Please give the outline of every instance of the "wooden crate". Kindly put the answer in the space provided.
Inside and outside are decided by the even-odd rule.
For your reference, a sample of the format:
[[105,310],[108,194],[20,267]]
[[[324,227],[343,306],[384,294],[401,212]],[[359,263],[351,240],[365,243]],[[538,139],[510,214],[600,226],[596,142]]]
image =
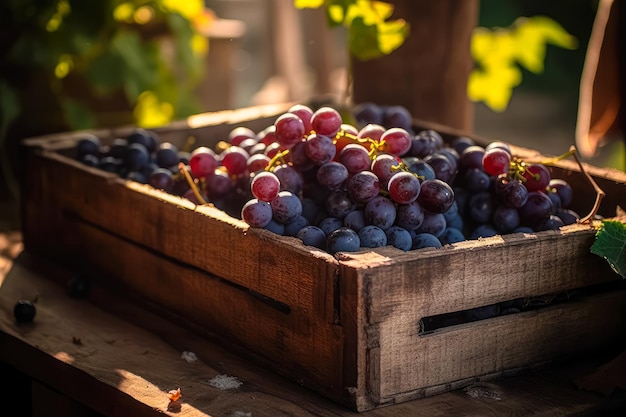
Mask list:
[[[249,354],[281,374],[355,410],[362,411],[459,388],[521,368],[620,342],[626,323],[626,294],[619,278],[603,259],[589,252],[596,231],[585,225],[570,225],[559,231],[509,235],[459,243],[442,248],[405,252],[389,247],[334,256],[302,244],[295,238],[278,236],[266,230],[249,228],[245,223],[209,206],[196,206],[188,201],[83,165],[70,157],[80,132],[25,139],[26,171],[22,205],[23,235],[26,249],[92,275],[99,283],[145,301],[168,317],[183,321],[203,334]],[[287,107],[271,106],[201,115],[157,131],[161,138],[180,145],[191,134],[202,144],[212,144],[224,138],[234,126],[248,126],[258,131],[269,124]],[[570,300],[529,311],[429,330],[425,325],[452,313],[516,299],[538,299],[565,294],[573,295]],[[617,206],[626,207],[626,174],[590,167],[590,171],[607,194],[600,213],[613,217]],[[574,164],[565,160],[552,167],[553,175],[571,182],[581,213],[590,208],[594,198],[592,189]],[[93,132],[108,140],[129,134],[132,127]],[[460,133],[440,126],[433,126],[448,138]],[[539,155],[532,150],[514,148],[529,158]]]

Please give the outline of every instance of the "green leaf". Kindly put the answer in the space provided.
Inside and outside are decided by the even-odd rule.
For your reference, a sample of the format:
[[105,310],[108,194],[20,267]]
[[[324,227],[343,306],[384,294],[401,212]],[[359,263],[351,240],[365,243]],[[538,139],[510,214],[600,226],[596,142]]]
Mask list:
[[613,270],[619,274],[622,278],[626,278],[626,224],[619,221],[611,220],[605,220],[596,235],[596,239],[591,248],[591,252],[606,259]]

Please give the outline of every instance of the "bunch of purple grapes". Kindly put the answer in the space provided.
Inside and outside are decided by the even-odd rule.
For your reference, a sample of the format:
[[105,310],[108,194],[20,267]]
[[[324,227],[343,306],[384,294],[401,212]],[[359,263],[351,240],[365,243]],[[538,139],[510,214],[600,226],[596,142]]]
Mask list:
[[514,232],[552,229],[575,222],[579,215],[567,208],[572,198],[571,187],[564,181],[550,178],[549,170],[539,164],[525,164],[514,157],[506,143],[494,142],[483,148],[464,136],[446,144],[440,134],[432,130],[414,131],[412,117],[405,107],[363,103],[353,108],[348,121],[333,106],[321,106],[315,110],[303,104],[295,105],[258,133],[244,126],[236,127],[214,148],[199,145],[188,152],[160,139],[154,132],[138,128],[127,137],[115,139],[110,145],[103,145],[97,137],[88,135],[77,143],[77,159],[86,164],[188,199],[197,204],[210,203],[256,228],[263,228],[281,235],[297,237],[305,244],[333,253],[346,252],[389,245],[405,251],[446,245],[470,239]]
[[467,226],[465,231],[469,239],[519,232],[529,233],[546,230],[556,230],[563,226],[575,223],[581,217],[569,207],[574,197],[571,185],[564,180],[551,177],[550,172],[546,166],[540,163],[527,163],[513,155],[509,145],[498,141],[492,142],[483,147],[466,138],[457,138],[452,144],[460,155],[459,174],[455,183],[455,190],[457,202]]

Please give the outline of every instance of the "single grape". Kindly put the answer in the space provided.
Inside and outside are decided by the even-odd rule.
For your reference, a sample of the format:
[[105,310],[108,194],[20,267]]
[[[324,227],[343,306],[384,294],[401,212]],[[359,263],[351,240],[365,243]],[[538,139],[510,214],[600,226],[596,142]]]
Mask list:
[[542,223],[549,218],[553,211],[553,205],[551,200],[544,192],[538,191],[529,192],[526,204],[519,209],[520,217],[523,225],[533,228],[537,227]]
[[522,176],[526,179],[525,184],[526,188],[530,191],[544,191],[549,184],[551,179],[551,175],[548,169],[542,164],[529,164],[525,169]]
[[412,130],[412,117],[410,111],[406,107],[399,105],[393,105],[389,106],[385,106],[383,109],[383,118],[382,123],[385,127],[390,128],[399,127],[397,128],[402,128],[408,131]]
[[372,102],[364,102],[354,105],[352,112],[354,117],[358,124],[362,126],[369,124],[376,124],[383,125],[383,111],[382,107]]
[[455,138],[454,138],[451,143],[452,148],[455,149],[458,154],[461,155],[464,150],[468,147],[471,146],[476,145],[475,141],[472,139],[468,137],[464,136],[460,136]]
[[382,247],[387,245],[387,236],[384,231],[380,228],[376,226],[371,225],[367,225],[357,232],[358,233],[362,247],[371,248]]
[[470,168],[465,171],[465,175],[463,177],[463,184],[466,189],[471,192],[475,193],[488,190],[491,183],[491,179],[489,175],[482,169],[476,168]]
[[405,171],[397,171],[390,179],[388,185],[389,197],[398,204],[407,204],[417,200],[420,193],[420,187],[421,187],[419,179],[412,173]]
[[347,180],[349,175],[347,168],[341,163],[335,161],[331,161],[321,165],[316,173],[316,178],[319,184],[331,190],[333,190],[341,188]]
[[466,239],[461,229],[454,227],[448,226],[444,231],[439,238],[440,242],[444,245],[448,244],[452,244],[460,242],[467,240]]
[[511,157],[510,153],[503,149],[498,147],[491,147],[493,148],[486,149],[483,155],[482,162],[483,167],[486,173],[493,176],[496,176],[500,174],[507,173],[509,170],[511,162]]
[[371,163],[370,170],[378,177],[380,184],[382,188],[387,189],[387,185],[390,178],[396,171],[391,169],[400,165],[401,161],[398,157],[387,153],[383,153],[376,156],[374,160]]
[[25,300],[21,299],[16,302],[13,309],[13,313],[15,318],[18,323],[28,323],[33,321],[36,314],[36,308],[33,302],[29,300]]
[[343,220],[335,217],[324,217],[318,224],[319,228],[327,235],[328,235],[333,231],[343,226]]
[[172,192],[174,184],[174,179],[171,171],[167,169],[163,168],[156,168],[150,175],[148,182],[154,188],[168,192]]
[[301,172],[308,170],[319,164],[310,159],[308,155],[306,150],[307,146],[305,141],[298,143],[291,148],[287,156],[288,162],[296,168]]
[[433,131],[426,130],[420,132],[412,138],[411,147],[409,155],[424,159],[423,158],[435,152],[438,148],[438,138],[432,134]]
[[273,215],[272,208],[268,202],[262,201],[257,199],[253,199],[245,203],[241,211],[241,216],[242,220],[252,227],[257,227],[262,228],[268,225],[271,220]]
[[133,143],[128,146],[127,152],[125,154],[124,163],[127,168],[132,171],[137,171],[144,167],[149,162],[150,156],[148,151],[144,145],[137,143]]
[[240,146],[242,142],[248,139],[253,139],[255,143],[258,140],[257,135],[253,130],[247,127],[239,126],[232,129],[228,134],[227,140],[230,145]]
[[401,156],[407,153],[411,149],[412,139],[408,131],[399,127],[394,127],[387,130],[381,135],[380,140],[383,144],[383,151],[397,156]]
[[563,220],[559,216],[555,215],[551,215],[536,227],[536,231],[559,230],[564,224]]
[[137,143],[143,145],[148,151],[150,154],[156,150],[159,141],[156,135],[142,128],[137,128],[126,138],[129,145]]
[[167,168],[175,166],[181,161],[178,154],[178,148],[174,145],[168,142],[164,142],[159,144],[156,151],[156,164],[160,167]]
[[518,180],[510,180],[504,187],[501,192],[501,197],[503,204],[509,207],[519,208],[525,205],[528,199],[528,190],[525,186],[524,183]]
[[450,185],[438,179],[434,179],[432,180],[426,180],[422,182],[419,195],[417,200],[425,210],[435,213],[442,213],[449,209],[455,200],[454,192]]
[[520,217],[517,209],[515,208],[500,205],[495,208],[493,212],[492,223],[495,229],[501,234],[506,234],[511,232],[520,226]]
[[478,224],[487,223],[491,221],[495,208],[495,202],[492,194],[487,191],[483,191],[470,196],[468,203],[467,209],[469,217]]
[[335,230],[328,235],[326,243],[326,249],[330,254],[334,254],[338,252],[354,252],[359,250],[360,246],[360,239],[356,231],[346,227],[340,227],[339,229]]
[[396,211],[396,224],[401,227],[408,230],[414,230],[420,227],[424,220],[424,210],[421,206],[416,200],[407,204],[398,204]]
[[233,179],[228,172],[223,169],[217,168],[212,175],[205,177],[205,184],[207,193],[213,197],[218,197],[223,196],[227,194],[236,189],[236,183]]
[[357,204],[350,196],[346,191],[340,189],[338,190],[333,190],[328,197],[326,201],[325,208],[327,212],[330,216],[340,218],[338,219],[343,219],[347,214],[356,209]]
[[269,157],[261,153],[259,154],[253,154],[248,158],[247,163],[247,171],[252,173],[264,170],[269,164],[271,160]]
[[548,189],[558,195],[561,202],[561,207],[565,208],[569,207],[573,200],[573,190],[570,184],[566,181],[562,179],[551,179],[548,185]]
[[434,169],[426,162],[422,159],[418,158],[407,164],[409,172],[414,173],[423,178],[423,180],[431,180],[436,178],[436,174]]
[[449,157],[440,152],[436,152],[432,154],[426,155],[422,160],[427,163],[431,166],[435,173],[435,178],[439,179],[447,183],[451,183],[455,177],[457,170],[456,165],[456,161],[452,162]]
[[496,236],[498,233],[492,225],[488,224],[483,224],[478,226],[471,232],[470,237],[471,240],[475,240],[481,238],[486,238]]
[[345,166],[350,174],[354,174],[358,172],[369,170],[371,166],[371,160],[368,151],[363,146],[356,144],[349,144],[344,147],[339,154],[337,160]]
[[257,199],[261,201],[269,202],[279,195],[281,184],[279,178],[274,173],[267,171],[263,171],[253,177],[250,184],[252,195]]
[[293,221],[302,214],[302,207],[301,200],[293,193],[286,191],[281,191],[276,198],[273,199],[270,203],[273,214],[273,219],[284,225]]
[[368,201],[364,209],[364,216],[367,224],[376,226],[384,230],[390,227],[394,224],[397,215],[395,205],[389,198],[379,195]]
[[284,235],[285,231],[285,225],[273,219],[263,228],[274,233],[278,235]]
[[220,154],[221,164],[227,169],[229,174],[234,175],[238,175],[242,174],[246,171],[247,167],[247,162],[249,155],[243,148],[236,146],[231,146],[226,149]]
[[291,149],[293,146],[302,141],[305,135],[305,126],[302,120],[295,113],[285,113],[278,117],[274,123],[275,129],[275,134],[276,142],[286,149]]
[[432,247],[433,248],[440,248],[443,246],[439,238],[431,234],[427,233],[417,233],[413,238],[412,249],[415,250]]
[[85,155],[93,155],[99,157],[100,153],[100,148],[102,145],[100,138],[94,135],[90,134],[85,134],[78,141],[76,146],[77,154],[77,159]]
[[336,149],[332,139],[328,136],[317,133],[313,133],[307,137],[304,150],[308,158],[316,165],[320,165],[333,159],[336,153]]
[[367,124],[360,129],[358,133],[357,137],[361,139],[370,139],[375,141],[379,141],[382,135],[385,133],[386,129],[385,127],[379,124]]
[[190,156],[189,165],[192,175],[197,178],[203,178],[212,175],[217,167],[217,157],[214,151],[207,147],[198,147],[191,152]]
[[575,224],[579,219],[580,221],[580,215],[571,209],[562,208],[555,211],[555,215],[559,217],[562,221],[564,225],[566,225]]
[[438,237],[442,235],[448,225],[443,214],[439,213],[433,213],[426,211],[424,214],[424,219],[421,225],[416,230],[415,228],[416,233],[428,233],[438,238]]
[[380,183],[378,178],[372,171],[362,171],[353,175],[348,181],[346,187],[349,196],[357,203],[366,203],[380,194]]
[[284,235],[287,236],[297,236],[298,232],[303,228],[309,225],[308,221],[305,216],[300,215],[293,221],[289,223],[285,224],[285,228]]
[[305,105],[301,104],[296,104],[288,109],[288,112],[295,114],[301,119],[304,125],[305,130],[305,134],[309,134],[313,129],[311,123],[311,119],[313,115],[313,110],[309,107]]
[[387,237],[387,244],[404,251],[408,251],[412,249],[413,240],[411,234],[405,229],[399,226],[394,225],[384,231]]
[[459,169],[462,171],[472,168],[484,169],[482,161],[485,151],[484,147],[477,145],[473,145],[464,149],[460,155],[459,164]]
[[366,226],[364,217],[363,210],[359,209],[355,209],[346,215],[343,220],[343,226],[348,227],[358,232],[361,229]]
[[321,228],[313,225],[308,225],[299,230],[296,237],[301,240],[304,245],[311,246],[321,249],[325,249],[327,236],[326,235]]
[[343,122],[341,115],[336,109],[324,105],[314,112],[310,120],[312,130],[318,134],[330,137],[334,137],[340,129]]
[[273,172],[280,182],[280,191],[289,191],[296,195],[300,196],[302,192],[304,185],[304,179],[300,171],[292,166],[285,164],[283,164],[276,167]]

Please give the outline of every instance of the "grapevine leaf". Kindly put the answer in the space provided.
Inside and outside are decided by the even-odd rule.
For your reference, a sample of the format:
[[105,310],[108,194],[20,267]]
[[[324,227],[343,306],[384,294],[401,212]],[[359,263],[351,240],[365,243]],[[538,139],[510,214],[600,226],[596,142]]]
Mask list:
[[611,220],[605,220],[596,235],[596,239],[591,248],[591,252],[606,259],[614,271],[624,278],[626,278],[626,224],[619,221]]
[[389,54],[402,45],[408,33],[408,25],[404,22],[383,22],[376,25],[366,25],[362,17],[358,17],[353,20],[350,27],[349,38],[349,45],[351,53],[357,58],[363,61]]
[[309,8],[318,8],[322,6],[324,4],[324,0],[294,0],[294,4],[296,8],[300,9]]

